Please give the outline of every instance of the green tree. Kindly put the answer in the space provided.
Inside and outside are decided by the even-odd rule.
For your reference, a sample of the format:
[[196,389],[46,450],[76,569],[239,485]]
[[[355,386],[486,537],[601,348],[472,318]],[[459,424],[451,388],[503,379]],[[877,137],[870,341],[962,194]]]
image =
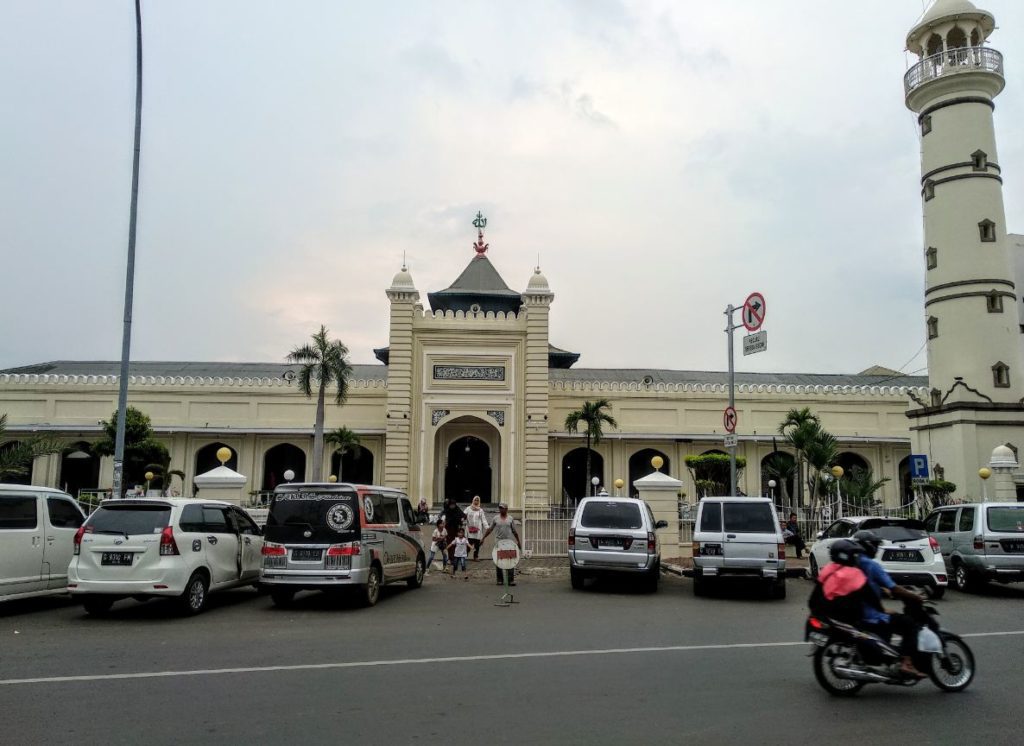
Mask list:
[[[126,408],[125,427],[125,443],[122,490],[126,492],[127,486],[145,483],[145,472],[168,464],[168,470],[161,469],[161,485],[165,476],[169,479],[170,454],[166,446],[155,439],[149,416],[134,407],[130,406]],[[103,437],[92,447],[95,453],[102,456],[110,456],[114,455],[117,424],[119,413],[115,410],[110,420],[101,422]]]
[[336,475],[341,482],[342,478],[342,463],[346,453],[353,453],[353,458],[358,459],[361,453],[360,445],[361,441],[358,435],[353,431],[348,428],[343,426],[336,429],[325,434],[324,439],[327,444],[333,446],[340,456],[338,474]]
[[585,426],[586,444],[586,483],[588,491],[591,481],[591,463],[592,445],[597,445],[603,436],[603,426],[617,427],[617,421],[604,410],[612,408],[611,402],[605,398],[595,401],[585,401],[581,408],[569,413],[566,417],[564,425],[568,433],[578,433],[582,422]]
[[848,473],[844,474],[840,481],[843,498],[846,502],[864,509],[869,510],[875,507],[879,501],[875,499],[875,495],[886,483],[891,482],[890,478],[875,479],[872,469],[858,466],[853,466]]
[[797,471],[797,463],[795,457],[784,451],[775,451],[764,460],[764,469],[765,475],[772,479],[776,480],[778,489],[778,502],[783,505],[793,507],[792,500],[793,496],[789,494],[789,483],[798,484],[800,477]]
[[320,330],[312,336],[312,344],[306,344],[295,348],[288,354],[286,359],[301,366],[297,378],[299,389],[308,397],[312,396],[314,384],[317,391],[317,403],[314,430],[313,461],[313,479],[318,480],[323,472],[325,393],[328,385],[333,382],[336,388],[335,403],[341,405],[347,399],[349,380],[352,368],[348,360],[348,349],[341,341],[328,339],[328,332],[325,326],[321,325]]
[[[705,453],[705,454],[685,456],[684,462],[691,475],[697,488],[698,498],[727,495],[730,481],[730,459],[727,454],[719,453]],[[738,455],[736,459],[737,479],[746,465],[746,459]]]
[[824,430],[817,422],[804,425],[802,434],[805,439],[805,444],[803,452],[804,458],[808,466],[807,481],[808,492],[811,497],[812,509],[816,509],[824,492],[825,481],[822,476],[835,464],[838,453],[837,439],[830,433]]
[[[64,446],[63,440],[50,435],[34,435],[14,442],[0,449],[0,483],[18,477],[31,476],[31,468],[36,457],[62,452]],[[6,430],[7,414],[2,414],[0,418],[0,440],[3,440]]]
[[789,410],[778,428],[779,434],[783,436],[790,447],[794,450],[796,461],[796,480],[799,502],[803,502],[805,468],[807,461],[805,451],[806,447],[813,438],[815,431],[813,425],[820,425],[819,419],[808,406],[800,409],[793,408]]

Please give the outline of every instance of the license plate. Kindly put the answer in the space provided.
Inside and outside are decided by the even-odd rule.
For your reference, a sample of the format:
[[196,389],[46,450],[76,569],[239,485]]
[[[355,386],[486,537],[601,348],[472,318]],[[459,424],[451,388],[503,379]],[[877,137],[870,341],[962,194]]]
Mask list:
[[912,550],[886,550],[883,555],[883,561],[902,562],[922,562],[923,558],[920,552]]
[[133,562],[134,553],[128,552],[104,552],[101,556],[101,565],[124,566],[130,566]]
[[616,538],[598,538],[598,546],[605,547],[621,548],[623,545],[623,540]]
[[1024,541],[1005,540],[1000,543],[1005,552],[1016,553],[1024,553]]
[[292,561],[320,561],[322,557],[322,549],[292,549]]
[[715,544],[702,544],[700,548],[700,554],[704,556],[722,556],[722,549],[721,545]]

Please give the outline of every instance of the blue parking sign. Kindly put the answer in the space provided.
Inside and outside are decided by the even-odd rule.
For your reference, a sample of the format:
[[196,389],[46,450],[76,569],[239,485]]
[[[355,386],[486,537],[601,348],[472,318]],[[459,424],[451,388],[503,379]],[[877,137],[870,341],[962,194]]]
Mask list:
[[911,455],[910,460],[910,475],[912,479],[918,479],[927,480],[929,475],[928,459],[926,455]]

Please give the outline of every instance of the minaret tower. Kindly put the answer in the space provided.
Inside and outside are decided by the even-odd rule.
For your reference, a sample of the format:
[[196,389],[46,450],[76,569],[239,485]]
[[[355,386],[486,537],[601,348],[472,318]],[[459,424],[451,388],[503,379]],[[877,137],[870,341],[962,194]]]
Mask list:
[[937,0],[907,36],[907,49],[921,58],[905,75],[906,106],[917,114],[920,128],[922,172],[920,187],[924,214],[925,308],[930,396],[909,412],[915,452],[929,454],[933,465],[938,463],[947,480],[957,484],[956,497],[979,497],[982,491],[976,470],[987,463],[993,447],[1010,440],[1024,446],[1024,431],[1021,398],[1024,393],[1024,361],[1013,266],[1010,256],[993,119],[994,99],[1005,88],[1003,55],[985,43],[995,27],[994,16],[965,0]]

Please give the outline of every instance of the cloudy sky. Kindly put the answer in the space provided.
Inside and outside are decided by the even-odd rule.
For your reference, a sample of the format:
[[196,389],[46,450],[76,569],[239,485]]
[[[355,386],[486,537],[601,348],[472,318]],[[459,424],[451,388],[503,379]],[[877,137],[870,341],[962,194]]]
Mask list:
[[[473,214],[486,213],[491,259],[512,289],[524,289],[538,258],[555,293],[550,340],[581,355],[580,367],[725,368],[724,307],[759,289],[768,299],[769,352],[738,361],[745,370],[855,372],[875,363],[914,372],[924,368],[923,270],[917,133],[903,102],[904,35],[922,13],[923,0],[819,0],[424,2],[144,0],[145,79],[140,211],[133,358],[274,361],[323,323],[350,347],[354,362],[373,362],[371,347],[387,344],[387,288],[405,253],[420,293],[446,288],[472,257]],[[5,293],[0,368],[54,359],[115,359],[119,357],[130,180],[134,82],[134,14],[131,0],[0,3],[0,263]],[[1009,229],[1024,233],[1024,144],[1019,135],[1024,108],[1024,2],[987,0],[1000,25],[992,44],[1006,54],[1008,83],[996,111]]]

